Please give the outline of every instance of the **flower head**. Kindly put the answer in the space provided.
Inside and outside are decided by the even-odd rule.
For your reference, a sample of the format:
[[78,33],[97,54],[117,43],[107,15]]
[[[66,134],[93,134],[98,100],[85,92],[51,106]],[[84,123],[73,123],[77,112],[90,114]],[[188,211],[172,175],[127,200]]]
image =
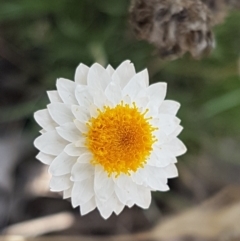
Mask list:
[[176,156],[182,155],[186,150],[185,146],[177,137],[181,131],[180,120],[175,116],[180,106],[176,101],[164,100],[166,93],[166,83],[157,83],[149,86],[148,73],[146,69],[136,74],[133,64],[126,60],[115,70],[109,65],[106,69],[97,63],[90,67],[80,64],[76,71],[74,82],[63,78],[57,80],[57,91],[47,91],[51,103],[43,110],[37,111],[34,116],[39,125],[43,128],[39,137],[35,140],[34,145],[40,151],[36,158],[45,164],[50,165],[49,170],[52,176],[50,183],[51,191],[63,191],[63,198],[71,198],[73,207],[80,206],[80,211],[82,215],[98,208],[102,217],[107,218],[114,212],[118,215],[125,206],[131,207],[135,204],[143,208],[148,208],[151,201],[151,191],[165,191],[169,190],[167,183],[168,179],[179,175],[175,165],[177,161]]

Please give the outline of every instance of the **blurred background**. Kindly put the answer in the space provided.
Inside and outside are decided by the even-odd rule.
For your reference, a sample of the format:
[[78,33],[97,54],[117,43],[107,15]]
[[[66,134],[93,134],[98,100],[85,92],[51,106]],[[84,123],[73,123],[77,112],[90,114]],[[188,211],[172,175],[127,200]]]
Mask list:
[[[213,196],[215,201],[206,204],[221,220],[221,215],[215,212],[218,206],[222,212],[222,205],[240,204],[240,172],[240,23],[240,11],[232,11],[221,25],[214,28],[217,46],[209,57],[201,60],[194,60],[188,55],[174,61],[164,61],[159,58],[154,48],[147,43],[136,39],[129,24],[128,18],[129,0],[118,1],[68,0],[49,1],[45,0],[0,0],[0,229],[2,234],[34,236],[45,235],[88,235],[92,237],[99,235],[133,234],[139,232],[148,233],[165,224],[169,217],[174,222],[175,216],[179,217],[190,208],[198,210],[200,204]],[[72,209],[70,202],[62,199],[59,194],[49,192],[48,187],[49,177],[46,167],[35,159],[37,152],[32,143],[39,134],[39,127],[33,119],[34,111],[44,108],[48,102],[46,90],[55,89],[55,82],[58,77],[73,79],[75,69],[80,62],[90,65],[96,61],[106,66],[109,62],[115,69],[125,59],[131,60],[135,65],[137,72],[147,67],[149,71],[151,83],[162,81],[168,83],[167,99],[174,99],[182,104],[178,115],[185,129],[180,136],[188,149],[188,153],[178,159],[179,178],[170,181],[171,192],[163,193],[153,193],[153,201],[148,211],[135,207],[131,209],[126,208],[118,217],[113,215],[109,220],[104,221],[96,210],[85,217],[80,217],[78,208]],[[209,239],[194,239],[194,228],[206,225],[207,221],[194,214],[191,219],[192,229],[187,233],[179,233],[179,239],[165,239],[170,241],[187,240],[211,240]],[[240,237],[240,230],[230,229],[240,222],[235,215],[240,216],[240,206],[238,209],[223,217],[229,230],[236,230],[228,237]],[[180,239],[190,235],[193,239]]]

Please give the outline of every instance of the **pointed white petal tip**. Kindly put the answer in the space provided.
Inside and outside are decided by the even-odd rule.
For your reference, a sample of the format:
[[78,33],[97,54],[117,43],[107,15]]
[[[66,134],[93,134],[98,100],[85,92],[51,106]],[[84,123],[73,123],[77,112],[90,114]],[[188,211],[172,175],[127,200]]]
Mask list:
[[54,130],[57,125],[51,117],[47,109],[43,109],[45,110],[40,110],[35,112],[34,114],[34,118],[38,124],[42,127],[44,131],[50,131]]
[[69,174],[71,171],[73,166],[76,162],[77,159],[78,158],[69,156],[63,151],[53,160],[49,168],[49,173],[55,176],[59,176]]
[[62,100],[58,93],[58,91],[47,91],[47,94],[49,99],[51,103],[58,102],[62,102]]
[[56,157],[57,156],[50,155],[40,152],[39,153],[36,157],[36,159],[37,159],[44,164],[49,165],[51,164]]
[[47,132],[36,138],[34,142],[34,146],[43,153],[51,155],[56,156],[61,153],[61,152],[66,145],[68,143],[60,137],[57,133],[56,131],[49,131],[51,132]]
[[89,67],[81,63],[81,65],[80,63],[76,70],[74,80],[77,84],[86,85],[87,83],[87,76],[89,71]]
[[63,191],[68,189],[72,186],[72,182],[70,180],[70,175],[64,175],[62,176],[57,176],[59,177],[52,176],[51,180],[50,181],[50,190],[53,192],[58,192]]
[[106,70],[111,77],[113,76],[111,75],[113,75],[115,71],[113,67],[109,64],[106,69]]

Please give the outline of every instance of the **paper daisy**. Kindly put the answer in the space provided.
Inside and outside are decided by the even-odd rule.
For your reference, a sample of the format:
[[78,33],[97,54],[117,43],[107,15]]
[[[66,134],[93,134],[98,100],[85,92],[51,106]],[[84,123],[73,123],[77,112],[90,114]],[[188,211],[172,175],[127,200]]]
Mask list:
[[142,208],[148,208],[151,202],[151,191],[168,191],[167,179],[179,176],[175,165],[177,161],[176,157],[185,153],[186,149],[184,145],[177,137],[181,131],[180,120],[175,116],[180,106],[176,101],[165,100],[166,90],[166,83],[157,83],[149,86],[148,71],[144,70],[136,74],[134,66],[130,61],[125,61],[115,70],[109,65],[106,69],[96,63],[90,67],[80,64],[76,71],[74,81],[61,78],[56,81],[57,91],[47,91],[50,102],[46,109],[37,111],[34,116],[38,124],[42,127],[41,134],[34,142],[35,147],[40,151],[36,158],[45,164],[50,165],[49,171],[52,176],[50,183],[50,189],[57,192],[63,191],[63,198],[71,198],[72,207],[80,206],[80,213],[84,215],[97,208],[103,218],[107,219],[113,212],[118,215],[126,206],[131,207],[135,204]]

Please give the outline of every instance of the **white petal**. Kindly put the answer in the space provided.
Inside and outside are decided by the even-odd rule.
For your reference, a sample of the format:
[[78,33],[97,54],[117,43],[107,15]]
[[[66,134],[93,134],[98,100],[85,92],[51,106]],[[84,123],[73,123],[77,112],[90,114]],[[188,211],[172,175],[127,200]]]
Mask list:
[[121,213],[125,206],[125,205],[121,203],[115,193],[113,193],[107,201],[103,201],[97,198],[96,196],[96,201],[97,207],[99,210],[101,215],[106,219],[114,212],[118,215]]
[[72,185],[72,182],[70,180],[70,175],[65,175],[63,176],[56,176],[58,177],[53,176],[50,181],[50,187],[51,191],[57,192],[69,189]]
[[168,139],[169,141],[175,138],[180,134],[183,129],[182,125],[181,127],[179,124],[174,131],[168,136]]
[[58,91],[54,91],[56,90],[52,91],[47,91],[47,94],[49,99],[51,103],[58,102],[63,102],[61,98],[58,93]]
[[117,186],[118,186],[122,189],[127,191],[129,187],[129,183],[131,182],[131,178],[128,176],[124,174],[121,174],[121,175],[117,177],[116,182]]
[[159,168],[147,166],[145,168],[148,173],[147,183],[149,187],[155,190],[162,191],[168,191],[169,189],[168,185],[167,184],[167,178],[165,173],[163,169],[161,168]]
[[101,215],[104,219],[108,219],[110,217],[114,210],[114,203],[112,202],[114,202],[110,197],[108,201],[103,202],[96,197],[96,204],[99,211]]
[[149,179],[148,183],[149,187],[150,187],[155,190],[158,191],[165,192],[170,190],[169,186],[166,184],[165,184],[154,177],[150,178],[152,179]]
[[[117,214],[115,215],[119,215],[123,210],[125,206],[125,205],[121,203],[115,193],[113,193],[109,199],[104,204],[106,207],[107,208],[111,210],[112,212],[112,210]],[[106,216],[108,216],[107,214]],[[110,214],[110,211],[109,212]]]
[[132,104],[131,97],[128,95],[127,95],[123,97],[123,101],[126,105],[127,104],[131,105]]
[[133,101],[135,102],[137,107],[139,108],[143,108],[139,111],[143,111],[141,110],[146,109],[149,102],[149,98],[147,97],[139,97],[141,98],[137,98]]
[[84,180],[80,182],[75,182],[73,186],[72,193],[72,197],[71,199],[73,208],[74,207],[87,203],[89,201],[90,201],[94,194],[93,185],[93,178],[89,178],[89,179]]
[[107,73],[108,71],[109,76],[112,76],[113,75],[115,71],[113,67],[109,64],[106,69]]
[[90,116],[96,118],[99,114],[99,110],[98,112],[99,109],[96,105],[92,104],[89,106],[89,110]]
[[77,84],[86,85],[87,83],[87,77],[89,69],[89,67],[81,63],[77,68],[76,70],[74,79]]
[[151,189],[156,190],[165,191],[169,189],[167,185],[167,178],[166,174],[163,169],[151,166],[149,166],[148,164],[144,166],[144,168],[139,169],[136,173],[132,174],[132,180],[137,184],[143,186],[148,187]]
[[177,160],[173,153],[172,153],[165,149],[160,146],[155,146],[154,144],[153,148],[153,152],[152,152],[150,157],[149,164],[154,165],[158,167],[164,167],[170,164],[171,163],[176,163],[177,161]]
[[78,105],[73,105],[71,109],[72,109],[72,112],[73,114],[76,118],[77,119],[82,122],[86,122],[90,119],[90,115],[89,112],[87,112],[86,108]]
[[79,131],[82,133],[87,133],[88,132],[88,128],[86,124],[76,119],[75,118],[74,123]]
[[92,102],[93,104],[93,98],[89,91],[89,88],[86,86],[79,86],[81,85],[77,86],[76,90],[75,91],[75,95],[79,105],[83,106],[87,108],[88,108],[88,107]]
[[38,160],[47,165],[50,165],[55,158],[57,156],[54,156],[40,152],[39,152],[37,156],[36,157]]
[[38,132],[41,134],[43,134],[47,132],[47,131],[43,129]]
[[102,109],[102,107],[106,105],[111,107],[113,104],[109,101],[111,100],[108,100],[105,94],[102,90],[99,90],[95,89],[97,90],[92,91],[94,90],[91,90],[91,94],[92,94],[94,100],[94,104],[100,109]]
[[146,181],[146,180],[148,177],[148,173],[146,173],[145,169],[146,165],[144,168],[140,168],[135,172],[131,175],[132,180],[137,184],[139,185],[143,185]]
[[180,120],[175,116],[170,115],[166,114],[159,114],[158,119],[159,117],[159,128],[164,131],[167,135],[171,134],[177,127],[180,123]]
[[47,109],[43,109],[45,110],[40,110],[34,113],[34,117],[36,121],[44,130],[49,131],[54,130],[57,125],[53,120],[50,115]]
[[155,127],[159,128],[159,118],[155,117],[152,117],[149,121],[150,124]]
[[115,207],[114,211],[116,215],[119,215],[123,210],[125,206],[124,204],[123,204],[119,201],[115,206]]
[[164,144],[165,145],[162,145],[163,148],[167,150],[174,155],[177,156],[183,155],[187,150],[185,146],[182,141],[181,141],[177,138],[175,138],[169,142]]
[[159,154],[157,154],[153,151],[150,156],[148,161],[147,164],[151,166],[161,167],[165,167],[172,163],[176,163],[177,161],[177,159],[175,157],[171,156],[167,153],[167,155],[164,154],[167,152],[163,151],[157,153]]
[[72,187],[70,187],[70,188],[63,191],[63,199],[66,199],[71,197]]
[[143,78],[145,82],[145,86],[148,87],[149,85],[149,74],[147,69],[146,69],[141,72],[139,72],[143,74],[141,74],[141,78]]
[[137,98],[142,97],[143,97],[145,93],[146,90],[145,85],[145,77],[146,75],[144,71],[142,71],[134,76],[127,84],[124,88],[123,91],[122,95],[124,96],[129,95],[133,101],[134,100]]
[[166,96],[167,84],[165,83],[157,83],[150,85],[147,89],[147,93],[150,98],[154,101],[157,106],[158,106],[162,103]]
[[176,114],[178,111],[180,107],[180,104],[178,102],[170,100],[166,100],[164,101],[163,101],[159,108],[159,113],[163,113],[167,114],[176,115]]
[[129,200],[126,205],[130,208],[132,208],[135,203],[133,202],[135,201]]
[[167,178],[174,178],[178,176],[178,171],[175,165],[173,164],[172,164],[168,165],[169,166],[163,168],[163,170],[167,176]]
[[[128,177],[122,175],[119,180],[117,180],[117,185],[122,189],[127,191],[129,198],[128,196],[128,200],[132,200],[139,206],[143,208],[148,208],[151,202],[151,193],[149,189],[136,184],[130,179],[132,178],[126,178]],[[118,199],[122,202],[120,198]],[[118,195],[116,191],[117,197]]]
[[76,163],[77,159],[76,157],[72,157],[67,155],[65,152],[62,152],[54,159],[49,168],[49,172],[53,175],[55,176],[59,176],[64,175],[70,173],[73,166]]
[[86,179],[88,179],[94,175],[94,166],[88,163],[78,163],[78,162],[73,166],[72,171],[71,181],[72,180],[78,182],[82,181]]
[[151,200],[151,191],[149,189],[139,185],[134,184],[136,183],[130,182],[128,187],[129,195],[131,196],[131,200],[133,200],[135,204],[144,209],[148,208],[150,206]]
[[66,123],[63,125],[56,128],[56,130],[61,137],[70,142],[75,142],[79,139],[80,133],[78,129],[76,127],[74,123],[70,122],[71,123]]
[[158,118],[159,114],[158,116],[158,106],[151,100],[150,100],[147,105],[146,108],[148,111],[145,115],[146,118]]
[[122,204],[126,205],[126,204],[130,198],[128,192],[125,190],[121,188],[117,185],[115,184],[114,190],[115,190],[116,195]]
[[37,149],[46,154],[54,155],[56,156],[62,152],[62,151],[65,147],[67,143],[67,142],[60,137],[57,133],[56,131],[51,131],[46,133],[45,133],[37,138],[35,139],[34,144]]
[[56,103],[52,103],[48,105],[47,106],[48,110],[52,118],[57,124],[62,125],[68,122],[72,122],[73,120],[73,116],[69,107],[63,103],[59,103],[55,102]]
[[57,84],[56,84],[58,92],[60,96],[64,103],[69,104],[77,104],[76,98],[75,97],[75,93],[76,83],[72,81],[62,78],[58,79],[57,80]]
[[[169,139],[169,138],[165,132],[161,129],[159,129],[153,132],[154,135],[157,139],[157,144],[159,145],[164,143],[168,141]],[[157,124],[156,126],[158,126]]]
[[64,149],[64,151],[70,156],[79,156],[86,152],[86,148],[78,147],[77,147],[72,143],[68,144]]
[[93,159],[93,155],[90,153],[85,153],[81,155],[77,160],[78,163],[91,163],[89,162]]
[[90,212],[94,210],[96,208],[96,204],[95,199],[93,196],[89,201],[84,204],[81,205],[80,208],[81,215],[85,215]]
[[100,65],[96,63],[92,65],[88,73],[87,82],[89,87],[90,86],[92,88],[98,89],[104,91],[109,83],[110,83],[111,79],[111,78],[106,70]]
[[136,184],[131,181],[127,183],[128,184],[119,188],[126,188],[127,191],[130,198],[129,199],[131,200],[139,206],[139,207],[144,208],[148,208],[151,202],[151,193],[149,189]]
[[107,87],[105,91],[105,94],[108,99],[115,105],[119,104],[122,99],[121,87],[115,83],[111,82]]
[[75,142],[74,143],[76,147],[86,147],[86,137],[81,135],[79,135],[78,140]]
[[99,200],[103,201],[107,201],[111,196],[114,191],[114,183],[111,177],[108,176],[108,175],[100,165],[97,165],[95,168],[94,188],[94,190]]
[[149,70],[145,69],[144,70],[138,73],[132,77],[131,82],[133,79],[137,79],[136,80],[142,88],[146,89],[148,87],[149,83],[149,78],[148,71]]
[[116,83],[120,84],[121,88],[123,89],[134,75],[136,74],[134,66],[129,60],[127,60],[125,61],[119,65],[119,66],[115,71],[112,76],[113,81]]

